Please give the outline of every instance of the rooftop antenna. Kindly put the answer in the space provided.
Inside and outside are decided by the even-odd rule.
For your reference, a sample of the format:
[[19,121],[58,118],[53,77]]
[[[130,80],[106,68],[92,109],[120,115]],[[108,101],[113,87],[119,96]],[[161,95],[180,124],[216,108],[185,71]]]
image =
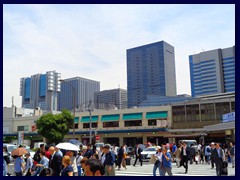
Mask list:
[[12,107],[14,107],[14,96],[12,96]]

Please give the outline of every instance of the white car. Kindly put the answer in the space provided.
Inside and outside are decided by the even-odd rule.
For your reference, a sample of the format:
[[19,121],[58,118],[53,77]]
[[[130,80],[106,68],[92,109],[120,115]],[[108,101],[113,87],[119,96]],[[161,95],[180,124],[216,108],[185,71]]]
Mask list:
[[7,152],[2,155],[7,156],[9,156],[10,162],[11,163],[15,162],[14,161],[14,160],[11,155],[11,153],[13,150],[18,148],[18,146],[13,144],[4,143],[3,146],[4,147],[6,147],[7,151]]
[[100,151],[100,147],[103,147],[104,145],[104,143],[102,142],[98,142],[100,143],[95,143],[96,150],[99,151]]
[[35,153],[35,152],[31,150],[29,146],[25,146],[24,148],[29,152],[31,157],[33,158]]
[[153,146],[154,147],[149,147],[143,150],[141,154],[142,156],[142,160],[145,161],[149,161],[152,155],[152,154],[156,154],[157,150],[157,147]]

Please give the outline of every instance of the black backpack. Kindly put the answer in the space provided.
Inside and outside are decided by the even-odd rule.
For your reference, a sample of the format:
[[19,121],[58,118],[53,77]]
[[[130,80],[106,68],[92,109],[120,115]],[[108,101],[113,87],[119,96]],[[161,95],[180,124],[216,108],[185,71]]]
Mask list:
[[210,153],[211,151],[211,150],[208,146],[207,148],[207,152]]
[[234,148],[233,146],[230,150],[230,155],[234,155],[235,146]]
[[4,155],[3,157],[7,164],[11,163],[10,162],[10,158],[9,155]]

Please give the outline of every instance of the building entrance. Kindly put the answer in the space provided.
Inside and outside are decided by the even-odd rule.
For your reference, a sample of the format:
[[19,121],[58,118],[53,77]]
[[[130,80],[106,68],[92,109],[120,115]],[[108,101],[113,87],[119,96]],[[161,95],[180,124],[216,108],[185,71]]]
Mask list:
[[126,137],[128,138],[123,138],[123,144],[124,142],[127,146],[131,146],[134,147],[138,144],[142,144],[143,142],[143,138],[141,137]]
[[161,146],[159,145],[164,144],[168,143],[168,138],[160,137],[147,137],[147,142],[150,142],[151,144]]
[[111,138],[103,138],[104,145],[105,144],[115,145],[119,147],[119,138],[115,137]]

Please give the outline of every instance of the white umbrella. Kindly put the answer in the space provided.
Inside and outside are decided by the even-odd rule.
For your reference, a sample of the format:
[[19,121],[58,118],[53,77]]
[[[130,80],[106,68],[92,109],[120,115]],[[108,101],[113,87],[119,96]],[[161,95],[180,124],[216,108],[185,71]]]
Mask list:
[[67,150],[75,151],[79,151],[80,150],[79,147],[71,143],[67,142],[63,143],[60,143],[56,145],[57,148]]

